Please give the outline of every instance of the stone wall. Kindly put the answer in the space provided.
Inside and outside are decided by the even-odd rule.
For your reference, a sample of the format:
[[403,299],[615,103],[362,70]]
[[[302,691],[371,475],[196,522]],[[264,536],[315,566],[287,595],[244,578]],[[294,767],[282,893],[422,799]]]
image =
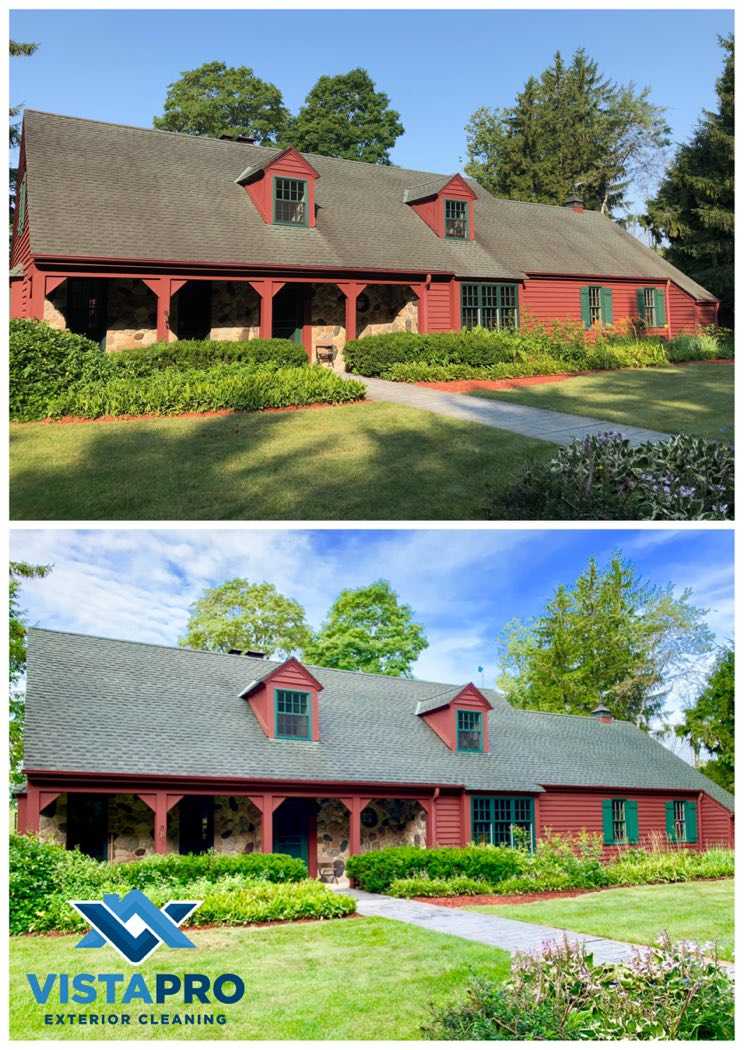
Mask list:
[[214,281],[212,285],[212,326],[209,338],[216,340],[246,340],[258,338],[260,334],[260,300],[257,292],[246,282]]
[[244,853],[259,852],[261,848],[261,813],[248,798],[219,797],[215,800],[214,821],[214,850],[220,853]]
[[66,842],[67,820],[67,794],[62,794],[40,814],[39,837],[44,842],[65,846]]
[[[113,861],[131,861],[150,854],[154,851],[154,813],[141,799],[133,795],[108,796],[109,859]],[[67,830],[67,795],[63,794],[40,815],[40,839],[65,846]],[[174,851],[178,850],[178,831],[177,810],[173,810],[168,816],[168,849]]]
[[[394,285],[371,285],[366,288],[363,294],[366,298],[358,308],[357,327],[359,338],[398,331],[418,332],[418,299],[410,287]],[[368,308],[363,308],[368,301]]]
[[117,351],[157,343],[157,303],[155,295],[142,280],[117,278],[108,282],[108,302],[107,306],[108,324],[105,347],[106,351]]
[[[392,846],[409,845],[426,846],[426,814],[416,801],[389,799],[371,801],[361,814],[361,851],[365,852]],[[334,863],[340,885],[348,885],[345,869],[349,854],[349,811],[339,800],[320,800],[318,804],[317,828],[318,864]]]
[[326,347],[331,344],[335,351],[333,366],[336,371],[344,371],[342,351],[346,341],[345,328],[345,297],[336,284],[314,284],[312,288],[311,319],[311,361],[316,362],[316,350],[319,345]]
[[44,321],[54,328],[64,330],[66,327],[66,318],[65,314],[67,297],[66,294],[67,282],[65,281],[44,300]]

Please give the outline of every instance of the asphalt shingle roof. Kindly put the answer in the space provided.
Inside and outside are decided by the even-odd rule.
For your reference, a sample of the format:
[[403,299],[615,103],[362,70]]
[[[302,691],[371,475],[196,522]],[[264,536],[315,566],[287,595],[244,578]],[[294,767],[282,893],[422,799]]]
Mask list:
[[308,668],[320,682],[320,742],[269,741],[241,693],[249,683],[278,666],[278,662],[237,655],[217,654],[38,629],[30,630],[25,736],[26,769],[337,781],[464,785],[470,790],[539,792],[542,785],[593,786],[705,791],[732,810],[733,797],[630,723],[616,721],[609,725],[592,718],[523,711],[510,707],[497,691],[482,689],[490,703],[490,753],[466,754],[451,752],[416,713],[417,705],[457,686],[315,667]]
[[382,269],[424,273],[447,272],[463,277],[519,279],[530,273],[671,279],[696,299],[715,299],[711,294],[599,213],[495,199],[475,182],[475,241],[460,243],[439,238],[403,200],[406,191],[416,193],[445,184],[451,176],[305,154],[320,176],[316,186],[317,226],[312,229],[265,224],[238,179],[242,172],[263,167],[278,151],[273,147],[112,124],[27,110],[24,116],[26,140],[31,247],[33,254],[253,265],[291,265],[341,269]]

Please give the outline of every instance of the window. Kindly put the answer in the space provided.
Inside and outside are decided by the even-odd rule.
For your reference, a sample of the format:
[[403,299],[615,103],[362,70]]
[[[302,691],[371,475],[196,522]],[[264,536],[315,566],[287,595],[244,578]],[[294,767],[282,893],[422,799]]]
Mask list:
[[636,801],[616,798],[602,800],[604,841],[605,845],[621,845],[638,843],[638,813]]
[[27,185],[25,175],[18,190],[18,203],[17,236],[22,233],[25,225],[26,213],[26,207]]
[[472,841],[482,844],[513,846],[518,843],[520,836],[519,828],[526,837],[531,848],[534,843],[534,800],[529,797],[477,797],[472,798]]
[[585,328],[589,329],[596,325],[611,325],[613,320],[612,305],[612,289],[599,286],[589,286],[581,288],[580,293],[582,320]]
[[517,286],[512,284],[463,284],[461,290],[461,319],[463,328],[482,327],[491,329],[518,328],[518,297]]
[[648,327],[656,327],[656,297],[654,288],[644,288],[644,308],[643,317],[645,322]]
[[457,751],[478,752],[483,751],[483,741],[482,736],[483,732],[482,713],[477,711],[457,710]]
[[666,829],[668,841],[680,843],[693,843],[697,841],[697,806],[695,802],[679,800],[666,803]]
[[683,801],[676,801],[673,803],[674,809],[674,825],[675,841],[685,841],[686,820],[685,819],[685,806]]
[[601,323],[602,319],[601,300],[601,288],[597,286],[591,286],[589,289],[589,316],[590,326],[596,324]]
[[307,184],[305,180],[299,180],[280,177],[274,177],[274,223],[296,226],[307,226]]
[[648,328],[657,328],[666,326],[666,304],[665,291],[661,288],[648,287],[637,289],[637,305],[638,315]]
[[626,819],[625,800],[612,799],[612,817],[613,841],[616,843],[622,843],[627,841],[627,830]]
[[276,737],[286,739],[310,739],[310,701],[309,694],[300,692],[278,689],[275,694],[276,728]]
[[469,235],[468,224],[468,205],[466,201],[445,199],[445,235],[447,238],[462,239],[467,239]]

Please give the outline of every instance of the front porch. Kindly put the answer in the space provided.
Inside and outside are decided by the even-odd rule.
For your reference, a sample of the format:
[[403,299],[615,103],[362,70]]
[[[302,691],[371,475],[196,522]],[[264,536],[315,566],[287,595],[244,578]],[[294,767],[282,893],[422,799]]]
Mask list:
[[339,794],[311,788],[304,792],[289,788],[283,793],[256,793],[234,789],[230,793],[189,786],[183,794],[167,790],[129,790],[75,784],[60,790],[30,786],[19,798],[18,830],[68,848],[75,848],[100,860],[126,863],[154,853],[201,853],[212,850],[218,853],[280,852],[303,858],[311,876],[344,886],[346,862],[351,854],[393,845],[433,846],[435,840],[433,796],[400,789],[370,794]]
[[39,272],[32,277],[32,292],[28,299],[30,316],[42,318],[52,326],[88,336],[110,352],[179,339],[248,340],[258,338],[290,338],[304,347],[311,362],[319,362],[343,371],[343,349],[348,339],[392,331],[425,331],[426,276],[419,275],[409,278],[369,276],[354,280],[308,274],[303,276],[255,277],[232,275],[143,276],[138,274],[54,273]]

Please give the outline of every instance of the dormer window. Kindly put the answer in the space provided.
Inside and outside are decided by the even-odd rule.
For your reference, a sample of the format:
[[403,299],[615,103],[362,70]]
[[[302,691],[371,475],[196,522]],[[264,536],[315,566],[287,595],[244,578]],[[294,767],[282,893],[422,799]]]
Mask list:
[[310,710],[310,695],[306,693],[282,689],[276,689],[275,694],[275,727],[276,737],[281,739],[304,740],[310,740],[311,719]]
[[466,240],[469,238],[468,221],[468,202],[464,200],[445,199],[445,238]]
[[307,200],[307,181],[282,177],[274,177],[274,223],[292,226],[301,226],[306,227],[308,223]]
[[483,717],[481,711],[463,710],[457,710],[457,750],[463,752],[483,752]]

